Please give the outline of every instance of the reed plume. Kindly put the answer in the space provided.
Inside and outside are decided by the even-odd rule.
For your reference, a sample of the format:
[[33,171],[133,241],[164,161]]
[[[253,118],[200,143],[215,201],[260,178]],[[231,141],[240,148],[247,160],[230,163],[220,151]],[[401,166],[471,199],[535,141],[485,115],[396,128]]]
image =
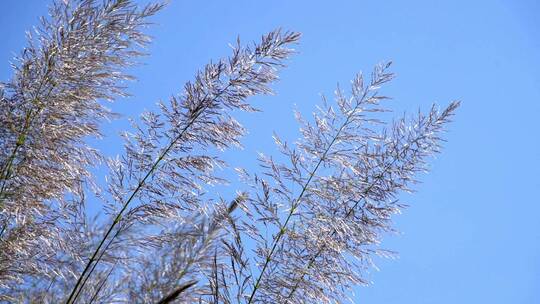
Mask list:
[[[0,302],[35,303],[346,303],[353,287],[369,282],[367,275],[374,255],[388,256],[394,254],[379,247],[383,234],[393,231],[391,217],[407,206],[400,201],[400,193],[413,191],[419,173],[427,170],[429,158],[441,150],[442,134],[460,103],[455,101],[441,111],[435,106],[425,112],[389,120],[388,98],[380,93],[381,87],[393,79],[389,63],[377,65],[367,81],[361,72],[353,79],[349,93],[338,87],[333,101],[324,98],[313,118],[307,119],[296,113],[302,137],[291,144],[274,135],[280,156],[259,155],[260,170],[237,169],[242,181],[238,190],[229,185],[227,193],[215,193],[211,185],[228,185],[217,169],[229,167],[221,155],[224,150],[239,147],[246,131],[234,116],[239,111],[259,111],[249,102],[252,96],[272,93],[272,88],[301,34],[277,29],[266,34],[256,43],[244,45],[237,39],[230,56],[208,63],[170,99],[158,102],[157,110],[143,112],[122,135],[125,144],[118,156],[106,157],[88,143],[90,138],[101,138],[100,125],[117,116],[103,104],[127,95],[124,81],[133,79],[124,69],[136,63],[151,39],[143,33],[150,17],[165,7],[161,3],[140,7],[130,0],[77,0],[53,2],[48,19],[43,17],[34,37],[29,34],[27,46],[13,65],[14,77],[8,82],[0,84],[0,292]],[[107,164],[106,182],[100,182],[89,173],[100,163]],[[102,210],[93,217],[91,210]]]

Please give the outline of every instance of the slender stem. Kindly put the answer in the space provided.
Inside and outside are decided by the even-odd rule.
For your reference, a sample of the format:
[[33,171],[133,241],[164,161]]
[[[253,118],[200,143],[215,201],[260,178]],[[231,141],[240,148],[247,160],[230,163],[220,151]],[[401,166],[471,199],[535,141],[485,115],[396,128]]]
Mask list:
[[[291,298],[298,287],[300,283],[304,278],[307,273],[307,270],[311,268],[313,264],[318,257],[323,251],[326,247],[326,244],[323,244],[316,253],[316,254],[311,257],[306,267],[303,269],[299,279],[297,279],[294,286],[287,297],[287,300]],[[359,198],[354,204],[348,211],[344,218],[348,218],[364,197]],[[376,185],[373,182],[363,193],[366,194]],[[332,238],[337,232],[335,227],[332,232],[329,236],[324,238]],[[391,165],[388,165],[385,169],[379,176],[379,177],[385,174],[387,170]]]
[[[308,179],[304,185],[298,197],[291,206],[290,210],[286,219],[284,223],[280,228],[278,233],[274,239],[273,244],[269,253],[266,258],[260,273],[257,279],[249,299],[248,304],[252,303],[256,292],[260,285],[260,283],[265,271],[268,266],[277,247],[279,242],[285,233],[288,224],[301,202],[301,200],[319,167],[326,158],[327,155],[333,145],[338,138],[340,134],[343,130],[349,123],[351,118],[357,110],[361,103],[359,102],[347,117],[344,123],[342,124],[330,143],[325,150],[315,167],[310,173]],[[366,93],[365,93],[361,100],[364,98]]]
[[[302,273],[289,293],[286,299],[291,299],[293,295],[298,288],[300,283],[304,278],[308,271],[313,265],[316,259],[320,256],[327,245],[323,244],[316,253],[316,254],[311,257],[308,263],[302,271]],[[349,217],[359,204],[371,190],[372,188],[376,186],[376,182],[372,182],[367,189],[363,191],[363,195],[360,199],[356,200],[353,206],[349,209],[344,218],[345,219]],[[381,173],[376,176],[376,180],[382,178],[386,173],[395,163],[398,160],[396,156],[390,164],[386,165],[384,169]],[[328,236],[324,238],[332,238],[338,231],[334,228],[332,233]],[[411,145],[406,147],[405,151],[409,150]],[[415,141],[419,140],[420,136],[414,140]]]
[[[121,220],[123,214],[131,202],[142,188],[145,184],[146,180],[151,176],[158,167],[162,161],[176,144],[193,124],[204,112],[208,108],[209,104],[221,96],[232,84],[230,81],[229,84],[212,98],[211,102],[201,107],[189,121],[179,134],[172,140],[164,151],[160,155],[149,170],[141,180],[126,201],[101,240],[98,246],[87,263],[83,271],[80,275],[66,303],[67,304],[74,303],[80,292],[78,289],[84,287],[83,279],[94,262],[100,262],[97,259],[99,253],[102,247],[116,226]],[[205,101],[208,97],[208,92],[201,100]],[[118,234],[116,234],[111,241],[115,238]],[[102,251],[104,251],[109,247],[108,246]],[[94,266],[91,271],[96,268]],[[88,281],[84,278],[84,282]]]
[[94,294],[91,299],[90,298],[89,304],[93,303],[95,299],[96,299],[99,294],[99,293],[105,284],[107,280],[111,274],[114,269],[114,265],[113,265],[107,274],[102,280],[102,281],[96,290]]
[[[100,253],[99,255],[93,264],[92,267],[84,279],[81,284],[81,286],[74,297],[72,302],[74,303],[77,299],[83,289],[82,287],[86,285],[86,283],[95,269],[97,265],[101,260],[104,254],[117,236],[121,230],[117,230],[111,239]],[[113,270],[115,266],[113,266],[110,271],[114,271]]]
[[73,303],[75,300],[74,296],[85,275],[90,268],[93,262],[95,261],[100,250],[109,236],[116,226],[120,221],[124,212],[135,197],[145,184],[146,180],[152,175],[159,165],[169,152],[174,146],[183,136],[187,130],[192,124],[196,118],[197,118],[201,115],[202,111],[200,111],[183,129],[179,135],[171,141],[167,147],[160,155],[146,174],[138,184],[137,186],[123,205],[121,209],[118,213],[94,252],[83,271],[79,277],[76,284],[71,293],[66,303]]

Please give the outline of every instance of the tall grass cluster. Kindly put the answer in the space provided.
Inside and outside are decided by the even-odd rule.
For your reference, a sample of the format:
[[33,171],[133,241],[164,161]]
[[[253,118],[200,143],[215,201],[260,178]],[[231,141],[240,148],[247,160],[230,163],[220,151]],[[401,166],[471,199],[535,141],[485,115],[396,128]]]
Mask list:
[[[236,41],[229,56],[207,64],[169,100],[159,103],[159,110],[143,112],[137,123],[123,134],[124,142],[116,157],[104,157],[88,140],[101,137],[100,126],[116,116],[104,104],[127,95],[123,82],[134,78],[123,71],[139,61],[150,39],[144,32],[150,17],[163,8],[163,4],[138,5],[132,0],[72,0],[52,2],[49,16],[43,18],[14,63],[12,80],[0,84],[0,301],[22,303],[346,303],[353,287],[369,283],[366,274],[374,256],[392,254],[379,247],[381,236],[392,229],[391,217],[405,207],[399,200],[400,193],[412,191],[418,174],[427,169],[427,160],[441,149],[441,135],[459,104],[455,101],[441,111],[435,106],[428,111],[387,121],[379,113],[389,111],[387,98],[379,90],[394,77],[387,62],[376,66],[370,75],[357,74],[347,89],[337,88],[333,99],[323,100],[312,118],[297,115],[302,137],[290,143],[275,136],[281,156],[259,155],[259,170],[236,169],[243,185],[226,193],[208,195],[210,185],[227,183],[215,170],[228,167],[220,152],[240,146],[245,130],[233,115],[239,111],[257,111],[250,102],[251,96],[273,93],[271,88],[300,38],[300,33],[275,30],[262,36],[260,41],[245,45]],[[90,172],[99,163],[107,165],[106,183],[98,182]],[[89,216],[89,208],[102,210],[97,217]]]

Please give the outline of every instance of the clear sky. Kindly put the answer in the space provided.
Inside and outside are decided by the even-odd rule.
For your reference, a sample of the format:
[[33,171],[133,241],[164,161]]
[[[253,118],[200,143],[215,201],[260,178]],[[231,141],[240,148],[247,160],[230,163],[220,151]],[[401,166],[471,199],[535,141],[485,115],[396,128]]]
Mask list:
[[[373,285],[356,289],[355,303],[540,303],[540,131],[540,1],[465,0],[441,1],[396,0],[302,1],[246,1],[191,1],[171,0],[169,7],[153,19],[157,24],[149,30],[155,39],[143,64],[133,70],[139,81],[129,86],[134,97],[115,106],[116,111],[132,115],[181,90],[183,84],[206,62],[229,54],[228,46],[238,35],[247,42],[276,27],[298,31],[304,34],[298,53],[291,61],[276,89],[277,96],[257,98],[253,102],[265,111],[241,120],[251,131],[245,142],[245,151],[228,154],[227,158],[235,165],[253,166],[257,151],[274,152],[271,136],[273,131],[292,141],[299,135],[291,112],[295,105],[308,115],[318,102],[320,93],[331,94],[337,82],[346,85],[358,70],[369,71],[376,62],[392,59],[398,78],[383,92],[395,98],[397,112],[427,109],[433,101],[445,106],[455,98],[463,102],[446,137],[448,141],[442,154],[432,161],[432,172],[421,177],[424,183],[417,187],[418,194],[403,196],[411,207],[396,219],[396,226],[403,235],[386,237],[383,246],[400,252],[400,259],[393,261],[377,260],[381,271],[369,274]],[[24,34],[46,10],[43,0],[5,0],[0,2],[0,80],[7,81],[11,74],[8,61],[24,46]],[[120,153],[115,135],[122,124],[107,125],[105,132],[109,136],[100,147],[108,154]]]

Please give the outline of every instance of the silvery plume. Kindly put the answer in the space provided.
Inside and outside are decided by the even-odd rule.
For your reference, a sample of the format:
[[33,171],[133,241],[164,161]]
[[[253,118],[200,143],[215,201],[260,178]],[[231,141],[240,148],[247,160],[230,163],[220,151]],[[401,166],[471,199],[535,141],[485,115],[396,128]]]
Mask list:
[[[141,7],[130,0],[77,0],[53,2],[49,18],[44,18],[13,65],[14,77],[0,87],[0,301],[30,303],[345,303],[354,286],[368,283],[367,273],[374,255],[390,256],[394,253],[379,248],[382,235],[392,229],[391,217],[406,206],[399,199],[400,193],[413,191],[419,173],[427,170],[427,160],[441,149],[441,135],[459,104],[455,101],[441,111],[434,105],[429,111],[390,120],[387,97],[380,93],[381,86],[393,79],[389,63],[377,65],[367,81],[360,72],[353,80],[349,92],[337,88],[333,102],[324,98],[313,118],[307,119],[296,113],[302,137],[291,144],[274,135],[281,156],[259,155],[260,172],[238,169],[242,180],[236,191],[216,170],[229,167],[220,155],[224,150],[240,146],[245,130],[234,116],[238,111],[257,112],[250,102],[252,96],[272,93],[271,87],[301,34],[277,29],[266,34],[256,43],[246,45],[237,40],[230,56],[207,64],[169,100],[159,102],[156,110],[144,112],[123,135],[123,151],[117,156],[106,158],[88,143],[88,138],[100,138],[100,124],[116,116],[103,103],[127,95],[124,82],[133,78],[123,71],[135,63],[150,40],[142,31],[164,4],[151,4]],[[101,161],[107,165],[106,181],[97,180],[90,173]],[[212,192],[216,183],[230,188],[226,194]],[[92,216],[90,209],[102,211]]]

